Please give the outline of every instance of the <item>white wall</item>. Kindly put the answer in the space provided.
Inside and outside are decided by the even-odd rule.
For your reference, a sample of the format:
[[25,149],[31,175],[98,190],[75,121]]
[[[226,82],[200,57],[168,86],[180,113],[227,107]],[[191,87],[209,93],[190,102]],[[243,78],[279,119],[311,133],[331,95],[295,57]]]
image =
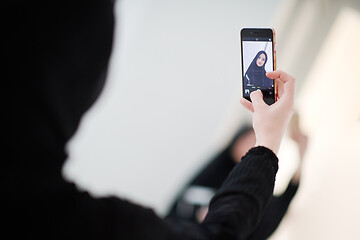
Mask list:
[[69,145],[69,159],[64,168],[64,173],[67,178],[76,182],[80,188],[87,189],[95,195],[112,194],[133,200],[155,208],[158,213],[163,214],[174,195],[190,176],[211,156],[242,121],[249,118],[249,114],[240,106],[241,88],[238,33],[242,27],[269,27],[280,1],[208,0],[195,1],[171,0],[122,0],[116,6],[117,20],[116,35],[107,84],[99,100],[83,119],[80,129]]
[[301,90],[298,99],[298,107],[302,122],[302,126],[309,137],[309,145],[304,159],[303,172],[299,189],[282,223],[271,239],[276,240],[324,239],[328,240],[347,239],[351,240],[360,239],[359,217],[360,213],[360,150],[360,77],[358,71],[359,61],[353,60],[355,56],[360,56],[360,47],[358,39],[360,38],[360,11],[343,5],[335,16],[335,20],[320,49]]

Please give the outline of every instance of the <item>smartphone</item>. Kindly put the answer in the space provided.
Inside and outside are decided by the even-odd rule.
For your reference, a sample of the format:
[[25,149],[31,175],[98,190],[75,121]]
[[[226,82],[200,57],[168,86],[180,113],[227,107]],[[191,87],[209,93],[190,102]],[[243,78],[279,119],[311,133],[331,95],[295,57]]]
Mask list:
[[241,58],[242,74],[243,97],[250,101],[250,93],[259,89],[262,91],[264,102],[270,105],[275,103],[277,96],[275,84],[274,80],[265,76],[266,72],[273,71],[276,69],[275,42],[275,31],[270,28],[243,28],[240,32]]

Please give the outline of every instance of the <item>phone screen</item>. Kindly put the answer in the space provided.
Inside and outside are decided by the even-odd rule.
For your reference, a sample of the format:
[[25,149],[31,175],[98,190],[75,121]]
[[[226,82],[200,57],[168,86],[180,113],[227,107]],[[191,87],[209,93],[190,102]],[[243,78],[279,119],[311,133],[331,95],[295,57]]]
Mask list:
[[266,72],[273,71],[275,70],[274,62],[273,39],[273,33],[272,29],[242,29],[241,34],[241,49],[243,90],[243,97],[250,100],[250,93],[259,89],[262,91],[264,101],[269,105],[275,102],[275,93],[274,80],[265,76]]

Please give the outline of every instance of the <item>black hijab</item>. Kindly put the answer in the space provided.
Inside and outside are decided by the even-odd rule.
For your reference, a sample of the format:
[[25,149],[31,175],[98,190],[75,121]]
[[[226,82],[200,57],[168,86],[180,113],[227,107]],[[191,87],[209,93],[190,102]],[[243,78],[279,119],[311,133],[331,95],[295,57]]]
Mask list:
[[43,4],[13,4],[11,9],[16,17],[12,23],[12,33],[7,34],[13,41],[8,46],[9,55],[14,58],[12,74],[13,82],[17,87],[13,94],[14,113],[13,150],[15,160],[10,162],[9,174],[15,189],[20,187],[29,192],[50,187],[55,189],[64,183],[61,173],[62,166],[67,156],[65,148],[68,141],[75,133],[82,117],[98,97],[104,85],[112,47],[114,23],[113,0],[99,1],[78,1],[77,2],[49,1]]
[[109,205],[104,204],[101,209],[94,206],[94,211],[88,211],[96,202],[85,192],[78,192],[75,184],[65,181],[62,174],[62,167],[67,157],[66,144],[75,133],[83,115],[97,99],[104,85],[112,48],[115,17],[113,0],[89,1],[48,1],[40,3],[15,3],[7,6],[10,17],[8,19],[10,27],[6,35],[9,40],[6,51],[11,67],[11,81],[14,86],[12,93],[13,117],[11,161],[6,161],[4,172],[6,181],[5,190],[7,198],[5,206],[11,206],[8,210],[11,216],[17,216],[16,227],[29,236],[44,236],[48,239],[64,239],[109,238],[106,234],[115,235],[113,231],[102,232],[102,224],[106,222],[108,229],[118,223],[111,214],[106,214]]
[[[268,87],[272,85],[272,80],[266,77],[265,64],[267,63],[268,57],[266,52],[264,51],[259,51],[256,55],[254,59],[253,59],[246,72],[244,78],[244,80],[246,84],[248,83],[257,87]],[[258,66],[256,62],[258,58],[259,58],[261,54],[265,54],[265,60],[264,64],[260,67]]]

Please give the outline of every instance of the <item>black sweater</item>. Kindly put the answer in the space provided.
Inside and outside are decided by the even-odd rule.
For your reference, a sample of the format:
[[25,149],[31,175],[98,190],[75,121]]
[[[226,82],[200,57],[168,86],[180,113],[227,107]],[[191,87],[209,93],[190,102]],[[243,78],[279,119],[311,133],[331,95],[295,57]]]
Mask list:
[[[252,128],[248,126],[244,126],[238,131],[230,142],[228,146],[207,163],[204,167],[185,187],[180,193],[172,205],[167,216],[167,218],[190,221],[196,223],[198,223],[197,214],[202,208],[207,206],[210,197],[217,192],[228,175],[236,165],[235,161],[231,153],[235,143],[239,139],[249,132]],[[277,228],[284,216],[293,198],[297,191],[299,185],[295,184],[290,181],[286,190],[280,195],[276,196],[272,196],[270,202],[266,208],[261,220],[257,226],[247,239],[252,240],[263,240],[268,238]]]
[[13,124],[11,137],[12,147],[4,149],[12,156],[11,161],[5,161],[1,177],[4,195],[1,206],[5,208],[4,217],[15,231],[11,232],[11,237],[16,240],[22,235],[28,238],[33,237],[40,239],[194,239],[246,239],[258,222],[272,195],[276,173],[278,168],[278,160],[275,154],[267,148],[261,147],[250,150],[241,163],[235,166],[215,197],[211,201],[209,214],[202,224],[195,224],[165,220],[159,217],[151,210],[115,197],[94,198],[88,193],[77,189],[75,184],[67,182],[62,177],[62,167],[67,157],[65,147],[68,141],[75,133],[82,116],[97,98],[105,81],[107,68],[112,46],[114,18],[112,1],[49,1],[43,4],[27,3],[8,3],[4,11],[10,15],[6,37],[8,41],[5,57],[10,64],[11,80],[14,84],[11,94]]

